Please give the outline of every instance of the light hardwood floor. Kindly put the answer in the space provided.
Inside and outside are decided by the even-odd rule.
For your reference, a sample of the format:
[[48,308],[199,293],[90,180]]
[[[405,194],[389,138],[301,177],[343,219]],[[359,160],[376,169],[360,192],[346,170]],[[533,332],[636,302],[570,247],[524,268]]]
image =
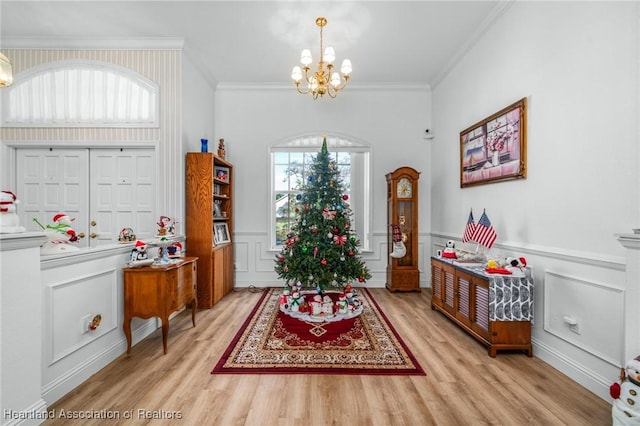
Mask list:
[[[427,376],[307,375],[210,375],[211,370],[261,295],[242,288],[226,296],[211,309],[198,311],[195,329],[191,325],[190,313],[184,312],[171,321],[167,356],[163,354],[161,336],[159,331],[133,347],[130,355],[123,355],[52,406],[58,419],[48,420],[43,424],[105,424],[104,420],[86,420],[64,421],[58,417],[63,409],[68,415],[83,412],[120,415],[121,419],[108,424],[257,425],[412,425],[611,425],[611,408],[609,404],[537,358],[530,358],[522,353],[499,353],[496,358],[489,358],[486,348],[440,314],[430,309],[428,289],[418,293],[391,293],[384,289],[371,289],[372,294],[427,373]],[[180,420],[150,420],[152,416],[165,418],[180,415]],[[122,419],[130,413],[133,419]]]

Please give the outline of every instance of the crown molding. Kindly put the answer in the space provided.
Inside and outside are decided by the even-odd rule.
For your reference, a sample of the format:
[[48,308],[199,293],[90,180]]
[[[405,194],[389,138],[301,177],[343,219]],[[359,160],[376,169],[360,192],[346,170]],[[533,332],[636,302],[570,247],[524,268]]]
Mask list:
[[435,77],[432,82],[432,87],[436,87],[453,69],[470,50],[481,40],[483,36],[508,9],[516,0],[506,0],[498,2],[491,12],[482,22],[476,30],[471,35],[458,51],[453,53],[450,60],[447,63]]
[[128,38],[113,37],[101,38],[94,38],[88,37],[84,38],[72,37],[10,37],[3,37],[2,46],[6,49],[45,49],[68,50],[178,50],[182,50],[184,45],[184,39],[180,38],[166,37],[150,37]]
[[[431,87],[429,84],[415,83],[402,84],[390,83],[364,83],[356,84],[350,83],[347,88],[342,89],[348,91],[360,91],[379,92],[383,91],[394,92],[420,92],[431,93]],[[290,91],[296,87],[293,84],[275,83],[231,83],[219,82],[217,85],[217,91]]]

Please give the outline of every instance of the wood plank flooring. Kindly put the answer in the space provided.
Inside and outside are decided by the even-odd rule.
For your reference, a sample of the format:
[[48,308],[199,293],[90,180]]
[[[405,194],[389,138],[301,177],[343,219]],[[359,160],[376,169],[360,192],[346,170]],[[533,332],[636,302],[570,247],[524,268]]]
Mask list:
[[58,418],[45,421],[44,425],[67,424],[104,425],[104,419],[67,421],[59,417],[60,413],[109,413],[121,418],[108,424],[255,425],[350,425],[606,425],[611,424],[611,405],[540,360],[518,352],[498,354],[496,358],[489,358],[486,348],[439,313],[430,309],[428,289],[418,293],[391,293],[385,289],[371,289],[372,294],[427,373],[423,376],[275,375],[211,375],[210,372],[260,296],[259,292],[240,289],[226,296],[211,309],[198,311],[195,329],[191,324],[190,312],[183,312],[171,321],[167,355],[163,354],[160,330],[133,347],[130,356],[123,355],[52,406]]

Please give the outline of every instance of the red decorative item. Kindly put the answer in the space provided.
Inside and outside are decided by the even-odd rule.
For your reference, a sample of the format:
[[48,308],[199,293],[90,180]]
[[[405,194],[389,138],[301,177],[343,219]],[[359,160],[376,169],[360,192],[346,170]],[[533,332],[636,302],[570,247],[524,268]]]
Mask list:
[[617,399],[620,397],[621,391],[621,387],[619,383],[617,381],[610,386],[610,395],[613,399]]
[[348,256],[353,256],[354,254],[354,252],[350,250],[348,254],[350,255]]
[[346,201],[347,199],[348,201],[349,196],[346,194],[345,193],[342,197],[342,199]]
[[321,261],[321,263],[323,266],[327,264],[327,261],[324,257]]
[[281,263],[285,262],[285,258],[283,257],[279,257],[279,262],[281,262]]
[[364,282],[364,278],[363,277],[359,277],[359,282],[362,282],[360,283]]

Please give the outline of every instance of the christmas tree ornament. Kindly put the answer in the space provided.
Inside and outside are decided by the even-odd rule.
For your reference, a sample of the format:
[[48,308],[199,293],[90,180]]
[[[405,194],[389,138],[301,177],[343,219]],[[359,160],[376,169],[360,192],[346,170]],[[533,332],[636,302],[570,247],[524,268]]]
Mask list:
[[342,197],[342,199],[346,201],[347,200],[349,199],[349,196],[346,194],[345,193]]

